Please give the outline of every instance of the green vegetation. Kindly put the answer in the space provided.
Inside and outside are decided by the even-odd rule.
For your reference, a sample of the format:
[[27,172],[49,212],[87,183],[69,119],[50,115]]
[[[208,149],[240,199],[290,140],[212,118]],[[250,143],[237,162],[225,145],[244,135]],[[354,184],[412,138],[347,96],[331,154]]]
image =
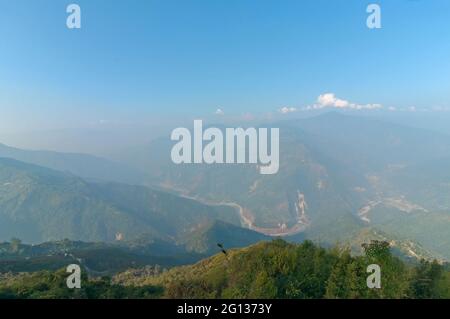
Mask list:
[[[383,122],[331,113],[314,118],[280,122],[282,155],[280,173],[270,177],[259,175],[257,168],[244,165],[173,165],[168,156],[172,143],[168,140],[156,140],[141,152],[130,154],[129,164],[145,173],[89,156],[48,152],[32,152],[13,149],[0,144],[0,163],[0,240],[12,240],[8,243],[0,243],[0,273],[11,275],[1,277],[0,287],[6,296],[25,298],[56,296],[73,297],[55,292],[61,278],[51,275],[71,263],[80,264],[91,279],[85,283],[99,288],[99,293],[80,297],[150,297],[136,287],[159,287],[162,297],[248,298],[450,298],[450,272],[447,263],[450,259],[450,218],[449,173],[450,143],[446,136]],[[379,264],[382,269],[382,289],[369,290],[366,285],[368,264]],[[298,245],[279,240],[239,249],[270,238],[262,233],[283,235],[286,240],[300,242],[306,239],[320,243],[325,249],[308,242]],[[134,185],[101,182],[105,180],[128,182]],[[337,242],[349,248],[329,248]],[[113,276],[112,284],[108,279],[94,279],[103,276]],[[240,227],[244,218],[246,223],[252,230]],[[142,184],[169,191],[151,189]],[[228,254],[220,253],[222,245]],[[29,293],[22,293],[22,285]],[[38,245],[23,244],[46,242]]]
[[[308,241],[301,244],[290,244],[282,240],[276,240],[272,242],[264,242],[242,249],[232,250],[226,254],[220,254],[190,266],[177,267],[161,274],[139,276],[134,269],[114,276],[115,283],[133,287],[142,285],[160,286],[164,287],[164,297],[169,298],[339,298],[449,298],[450,272],[445,272],[442,265],[424,261],[417,267],[408,266],[392,254],[386,242],[374,241],[364,247],[365,254],[361,256],[352,256],[349,250],[340,248],[326,249],[319,247]],[[366,282],[368,275],[366,266],[377,263],[382,269],[382,289],[368,289]]]
[[[82,289],[69,290],[66,286],[67,273],[64,268],[54,271],[44,271],[25,273],[8,273],[0,274],[0,298],[87,298],[94,299],[109,298],[230,298],[235,299],[258,298],[290,298],[312,299],[328,298],[332,299],[363,298],[450,298],[450,272],[437,262],[423,261],[416,267],[407,265],[392,254],[388,243],[381,241],[373,241],[363,247],[365,254],[360,256],[351,256],[349,249],[338,248],[324,249],[308,241],[301,244],[291,244],[279,239],[271,242],[262,242],[246,248],[230,250],[201,261],[194,265],[177,267],[165,270],[158,266],[148,266],[138,269],[130,269],[116,275],[112,278],[89,276],[85,268],[82,273]],[[381,267],[381,289],[368,289],[366,282],[368,276],[367,265],[376,264]]]
[[150,238],[167,239],[179,238],[199,226],[217,219],[239,225],[239,218],[234,209],[226,206],[209,206],[195,201],[145,187],[113,183],[93,183],[66,173],[9,159],[0,158],[0,240],[8,240],[13,237],[20,237],[24,242],[35,243],[63,239],[110,242],[136,240],[144,235]]
[[81,289],[68,289],[66,283],[67,273],[63,269],[55,272],[45,271],[27,274],[14,275],[10,274],[0,276],[0,299],[118,299],[157,298],[161,296],[162,292],[162,288],[148,286],[136,287],[127,287],[111,284],[111,280],[106,277],[93,280],[89,280],[85,275],[82,279],[82,285]]
[[108,244],[110,243],[86,243],[67,240],[43,243],[38,245],[30,245],[22,244],[20,240],[14,239],[10,242],[0,243],[0,273],[12,273],[33,272],[48,270],[55,271],[70,264],[80,264],[92,276],[112,275],[118,272],[134,267],[143,267],[149,265],[158,265],[164,268],[193,263],[206,256],[194,253],[187,253],[184,249],[172,246],[166,242],[152,241]]

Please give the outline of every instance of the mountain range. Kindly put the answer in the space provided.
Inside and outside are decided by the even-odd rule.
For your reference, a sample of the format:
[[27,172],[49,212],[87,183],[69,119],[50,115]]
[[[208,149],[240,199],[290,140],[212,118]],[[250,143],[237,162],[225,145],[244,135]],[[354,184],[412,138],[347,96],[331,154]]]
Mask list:
[[[280,169],[277,175],[263,176],[258,173],[258,165],[174,165],[168,155],[173,144],[168,137],[159,139],[127,158],[125,153],[121,160],[153,177],[150,182],[164,189],[208,203],[227,203],[239,207],[242,225],[270,236],[290,236],[297,235],[326,243],[349,241],[368,233],[383,232],[393,241],[403,241],[421,245],[434,256],[445,259],[450,258],[450,237],[447,232],[450,227],[450,206],[448,166],[450,155],[450,140],[447,135],[429,130],[390,123],[386,121],[331,112],[316,117],[267,123],[264,127],[276,127],[280,129]],[[373,230],[367,233],[367,227]]]
[[447,135],[419,128],[333,112],[311,118],[274,122],[263,126],[280,128],[280,169],[278,174],[266,176],[259,174],[258,165],[174,165],[169,158],[173,143],[168,137],[155,140],[150,144],[121,155],[120,160],[112,160],[81,154],[21,150],[0,145],[0,162],[0,241],[16,237],[32,243],[64,239],[108,242],[162,240],[194,252],[207,253],[215,251],[217,243],[239,247],[271,237],[284,237],[294,241],[311,239],[325,245],[343,242],[357,248],[361,242],[380,237],[396,245],[410,258],[432,257],[450,260],[450,174],[450,143]]
[[138,239],[143,236],[168,240],[174,240],[216,220],[221,220],[239,225],[239,219],[234,209],[226,206],[209,206],[193,200],[141,186],[135,186],[110,182],[89,182],[79,177],[39,166],[2,158],[0,162],[0,240],[6,240],[12,237],[18,237],[27,242],[35,243],[66,238],[73,240],[96,241],[108,242]]

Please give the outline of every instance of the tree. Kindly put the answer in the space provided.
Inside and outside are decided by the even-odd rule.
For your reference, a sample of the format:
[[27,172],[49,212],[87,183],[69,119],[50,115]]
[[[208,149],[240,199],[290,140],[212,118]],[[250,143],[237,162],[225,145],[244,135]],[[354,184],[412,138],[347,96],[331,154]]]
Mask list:
[[431,262],[422,260],[419,267],[416,268],[411,284],[411,288],[413,297],[418,299],[439,298],[440,296],[438,288],[441,280],[443,279],[443,267],[436,261]]

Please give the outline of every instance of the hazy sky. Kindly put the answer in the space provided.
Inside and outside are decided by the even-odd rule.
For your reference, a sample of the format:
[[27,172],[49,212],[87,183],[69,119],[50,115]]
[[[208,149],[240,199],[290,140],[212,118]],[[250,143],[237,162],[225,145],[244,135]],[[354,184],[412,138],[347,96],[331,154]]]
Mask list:
[[[73,127],[110,121],[133,120],[156,116],[180,117],[213,114],[219,108],[226,114],[246,114],[275,112],[283,107],[298,109],[315,103],[320,94],[335,93],[334,97],[355,105],[380,104],[385,108],[425,108],[450,107],[450,0],[399,0],[377,1],[351,0],[161,0],[157,1],[139,0],[72,0],[82,8],[82,30],[69,30],[66,26],[66,6],[71,2],[56,0],[0,0],[0,131]],[[382,10],[382,30],[369,30],[366,26],[366,6],[372,2],[380,3]]]

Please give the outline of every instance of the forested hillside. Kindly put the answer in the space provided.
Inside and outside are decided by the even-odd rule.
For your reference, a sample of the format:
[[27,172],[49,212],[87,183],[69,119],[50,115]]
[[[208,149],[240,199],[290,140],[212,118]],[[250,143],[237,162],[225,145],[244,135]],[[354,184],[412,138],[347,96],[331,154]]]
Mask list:
[[[301,244],[290,244],[282,240],[276,240],[272,242],[263,242],[246,248],[227,251],[190,266],[177,267],[161,274],[149,276],[133,270],[115,276],[114,282],[128,286],[164,286],[164,296],[168,298],[450,298],[450,272],[437,262],[423,261],[415,267],[407,265],[391,253],[388,242],[374,241],[364,246],[365,255],[353,257],[348,250],[340,248],[324,249],[308,241]],[[366,281],[368,276],[367,265],[377,264],[381,267],[382,279],[381,289],[368,289]]]
[[[236,299],[259,298],[298,298],[302,299],[343,298],[419,298],[450,298],[450,273],[448,267],[435,262],[423,261],[415,266],[408,265],[392,255],[387,242],[374,241],[364,246],[365,255],[353,257],[346,248],[324,249],[308,241],[301,244],[290,244],[282,240],[275,240],[271,242],[261,242],[250,247],[223,252],[190,266],[175,267],[167,271],[157,267],[148,267],[137,269],[130,269],[113,277],[88,277],[83,270],[82,286],[81,290],[71,290],[66,287],[67,274],[64,269],[57,271],[45,271],[18,274],[8,273],[0,275],[0,298],[186,298],[229,298]],[[381,289],[368,289],[366,282],[368,276],[367,265],[376,264],[381,267]]]
[[0,158],[0,240],[8,240],[15,237],[29,243],[37,243],[68,238],[73,240],[111,242],[136,239],[145,235],[151,238],[169,239],[181,237],[203,225],[218,219],[240,225],[239,218],[234,208],[219,205],[209,206],[196,201],[145,187],[108,182],[98,183],[90,182],[71,174],[6,158]]

